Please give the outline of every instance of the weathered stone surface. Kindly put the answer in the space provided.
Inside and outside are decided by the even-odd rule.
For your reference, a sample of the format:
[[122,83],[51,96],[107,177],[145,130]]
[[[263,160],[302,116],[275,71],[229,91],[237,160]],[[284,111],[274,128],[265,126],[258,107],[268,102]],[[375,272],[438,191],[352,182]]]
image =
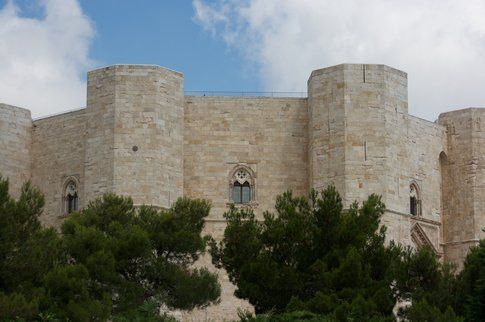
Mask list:
[[23,183],[30,178],[31,172],[31,153],[32,127],[32,123],[30,111],[25,109],[0,103],[0,174],[4,177],[8,177],[10,184],[10,190],[14,197],[18,197]]
[[78,183],[78,194],[80,202],[79,206],[83,207],[86,201],[84,188],[85,180],[85,164],[84,160],[86,139],[85,140],[86,114],[86,109],[62,114],[34,121],[31,154],[33,162],[32,163],[31,182],[43,192],[45,199],[44,213],[40,216],[44,224],[58,228],[62,222],[62,218],[65,214],[63,207],[63,188],[69,178],[75,178]]
[[[238,176],[247,176],[252,190],[249,205],[261,219],[263,211],[273,209],[276,195],[290,189],[297,195],[307,195],[312,188],[321,189],[332,183],[337,187],[347,207],[354,201],[362,202],[371,193],[381,194],[388,209],[381,222],[388,227],[388,239],[416,247],[429,245],[446,260],[461,264],[469,247],[485,236],[481,229],[485,226],[485,124],[485,109],[466,109],[442,114],[437,124],[408,115],[407,73],[382,65],[345,64],[313,71],[308,82],[308,98],[218,97],[183,96],[183,75],[159,66],[118,65],[89,71],[87,108],[33,121],[28,110],[0,103],[0,173],[10,179],[12,191],[17,196],[22,182],[29,179],[45,193],[46,207],[41,219],[45,224],[58,227],[65,216],[63,193],[67,180],[76,180],[80,207],[97,196],[109,191],[133,197],[135,203],[168,207],[180,196],[210,199],[213,209],[204,230],[220,240],[225,227],[224,213],[232,202],[231,188]],[[233,296],[234,289],[225,272],[216,270],[206,255],[195,265],[208,267],[219,274],[223,292],[220,304],[192,312],[181,312],[179,316],[188,321],[235,319],[238,308],[252,309],[248,303]],[[416,186],[417,206],[416,215],[410,215],[410,185]]]
[[[443,138],[445,129],[438,124],[419,119],[408,114],[407,91],[407,76],[404,72],[382,65],[368,65],[344,64],[314,71],[308,80],[309,141],[310,185],[318,190],[332,183],[337,187],[347,207],[354,201],[362,201],[373,192],[382,196],[388,210],[382,221],[388,228],[388,238],[411,246],[411,228],[417,222],[426,222],[426,228],[432,236],[430,240],[437,251],[441,253],[439,241],[440,217],[440,181],[439,154],[445,149]],[[411,217],[409,213],[410,185],[414,182],[419,188],[422,209],[420,217]]]
[[442,197],[443,203],[443,240],[445,259],[461,265],[467,253],[469,247],[477,244],[480,238],[484,238],[485,234],[482,230],[485,226],[485,109],[471,108],[441,114],[438,122],[446,127],[447,150],[440,158],[443,171]]
[[274,208],[276,195],[290,189],[297,195],[308,195],[307,145],[308,139],[306,99],[278,98],[242,98],[220,97],[186,97],[185,103],[184,176],[184,195],[195,198],[208,198],[212,203],[211,220],[221,220],[231,201],[229,186],[231,182],[230,173],[236,167],[244,165],[252,169],[255,177],[255,199],[251,203],[257,214],[262,216],[262,212]]

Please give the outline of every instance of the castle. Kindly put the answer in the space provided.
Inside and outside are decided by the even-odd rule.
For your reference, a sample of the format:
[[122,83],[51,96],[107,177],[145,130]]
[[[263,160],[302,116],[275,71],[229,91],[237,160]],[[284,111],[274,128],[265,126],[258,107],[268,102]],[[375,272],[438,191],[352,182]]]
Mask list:
[[[88,72],[86,108],[34,120],[26,109],[0,104],[0,173],[9,178],[13,194],[18,195],[21,184],[29,179],[45,194],[46,204],[41,220],[47,225],[59,227],[64,217],[106,191],[132,196],[135,203],[169,207],[181,195],[211,200],[213,208],[205,230],[217,238],[222,235],[225,225],[223,214],[231,204],[254,209],[257,215],[274,208],[276,195],[290,189],[297,195],[308,195],[311,188],[322,189],[332,182],[341,194],[345,205],[364,200],[371,193],[381,194],[387,208],[381,222],[388,227],[387,238],[414,247],[429,245],[444,260],[461,265],[469,247],[485,236],[482,230],[485,226],[485,109],[471,108],[444,113],[433,123],[408,114],[407,73],[382,65],[343,64],[313,71],[308,81],[308,96],[302,98],[280,97],[262,97],[184,96],[182,74],[162,67],[139,65],[115,65]],[[232,296],[233,287],[222,273],[221,278],[224,287],[222,301],[218,308],[208,308],[202,313],[212,317],[231,316],[237,306],[248,305]]]

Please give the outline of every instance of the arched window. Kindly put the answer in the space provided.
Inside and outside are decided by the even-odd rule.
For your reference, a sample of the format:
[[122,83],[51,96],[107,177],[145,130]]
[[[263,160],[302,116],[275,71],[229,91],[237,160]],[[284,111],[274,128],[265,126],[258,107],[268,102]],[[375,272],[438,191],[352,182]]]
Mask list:
[[78,200],[77,185],[75,181],[73,180],[69,180],[66,184],[64,189],[63,198],[64,210],[64,214],[68,214],[73,212],[74,211],[78,210]]
[[410,214],[413,216],[421,216],[421,201],[419,193],[419,189],[418,186],[414,183],[413,182],[410,186]]
[[251,199],[250,196],[250,186],[248,182],[247,181],[242,184],[236,181],[234,184],[233,189],[233,199],[234,203],[244,204],[249,203]]
[[254,174],[249,168],[244,166],[241,166],[236,168],[232,171],[229,179],[230,195],[231,202],[237,204],[248,204],[253,202],[255,198],[254,183]]

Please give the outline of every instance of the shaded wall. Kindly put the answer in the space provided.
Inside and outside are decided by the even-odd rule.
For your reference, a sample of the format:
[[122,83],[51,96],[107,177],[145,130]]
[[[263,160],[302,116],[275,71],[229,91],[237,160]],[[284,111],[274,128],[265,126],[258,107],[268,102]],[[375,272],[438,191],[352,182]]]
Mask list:
[[443,235],[443,240],[445,252],[445,258],[461,266],[470,246],[477,245],[479,238],[484,238],[485,234],[482,230],[485,226],[485,109],[472,108],[440,114],[439,123],[447,127],[448,151],[442,157],[446,185],[443,190],[444,194]]
[[9,190],[14,197],[19,197],[21,187],[24,182],[30,179],[31,175],[30,169],[31,167],[31,139],[32,123],[30,111],[22,108],[4,104],[0,104],[0,175],[5,178],[9,178]]

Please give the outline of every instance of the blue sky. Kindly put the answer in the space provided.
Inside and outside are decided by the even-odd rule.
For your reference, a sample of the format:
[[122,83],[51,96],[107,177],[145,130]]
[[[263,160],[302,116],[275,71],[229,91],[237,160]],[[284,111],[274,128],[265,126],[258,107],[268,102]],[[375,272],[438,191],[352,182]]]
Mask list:
[[460,108],[485,106],[485,1],[477,0],[198,0],[0,0],[0,102],[29,108],[34,118],[85,106],[87,71],[102,66],[122,63],[160,65],[185,73],[185,90],[231,91],[306,91],[306,82],[312,70],[343,63],[385,64],[408,73],[409,113],[433,121],[443,112]]
[[95,22],[96,34],[92,48],[92,57],[104,64],[127,63],[156,64],[170,68],[184,73],[185,86],[186,90],[243,90],[250,91],[260,89],[260,82],[251,73],[251,67],[239,56],[237,51],[233,50],[219,38],[214,37],[194,21],[194,11],[191,0],[175,1],[159,1],[155,0],[133,1],[120,1],[113,0],[93,1],[81,1],[82,9]]
[[[185,90],[260,91],[261,85],[251,64],[241,58],[237,51],[232,49],[221,39],[204,30],[195,20],[194,8],[190,0],[169,1],[165,0],[143,0],[139,1],[119,0],[83,0],[79,2],[84,13],[92,21],[95,32],[90,49],[90,56],[95,62],[92,66],[101,66],[115,64],[157,64],[184,73]],[[16,0],[15,2],[21,10],[21,16],[41,18],[45,13],[38,1],[26,0]],[[7,0],[0,0],[0,8],[6,4]]]

